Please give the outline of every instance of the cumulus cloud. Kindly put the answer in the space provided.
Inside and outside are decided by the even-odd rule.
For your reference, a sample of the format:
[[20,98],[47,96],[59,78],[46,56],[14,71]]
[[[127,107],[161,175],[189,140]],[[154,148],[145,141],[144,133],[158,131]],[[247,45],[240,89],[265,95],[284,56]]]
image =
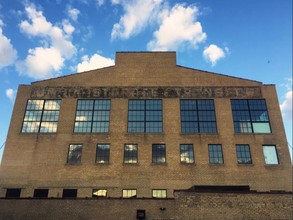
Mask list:
[[97,0],[98,7],[99,6],[100,6],[104,4],[104,0]]
[[12,101],[14,101],[16,95],[16,91],[10,88],[6,90],[6,96]]
[[80,11],[78,9],[74,8],[69,8],[68,11],[68,15],[73,21],[77,21],[78,17],[80,13]]
[[30,37],[37,37],[41,38],[44,43],[44,47],[38,47],[33,49],[29,49],[28,55],[24,61],[19,61],[17,64],[17,69],[19,73],[27,75],[35,79],[42,79],[49,78],[56,75],[56,71],[60,70],[65,60],[70,58],[76,53],[76,49],[70,40],[71,36],[75,29],[68,20],[62,20],[62,28],[47,21],[46,17],[43,15],[42,11],[38,11],[33,4],[25,5],[25,10],[28,20],[23,20],[19,26],[21,31]]
[[0,69],[2,68],[10,65],[13,64],[17,57],[17,52],[14,48],[10,41],[10,39],[6,37],[3,33],[2,26],[4,26],[4,24],[2,20],[0,18]]
[[119,0],[121,1],[116,0],[112,0],[112,4],[121,4],[125,12],[125,13],[120,19],[119,23],[114,24],[111,35],[111,40],[118,38],[122,39],[126,39],[139,33],[143,30],[152,19],[154,19],[156,14],[157,14],[161,4],[163,0]]
[[212,66],[215,66],[218,61],[219,60],[225,57],[225,51],[226,51],[227,53],[229,50],[226,46],[225,50],[224,52],[224,50],[217,46],[217,45],[212,44],[208,46],[210,47],[205,48],[205,50],[203,52],[203,56],[206,60],[212,64]]
[[292,90],[291,90],[287,92],[285,96],[285,99],[280,106],[282,114],[284,120],[292,120]]
[[197,45],[205,41],[207,37],[206,33],[203,32],[202,28],[201,23],[197,21],[198,9],[196,6],[185,6],[181,4],[176,4],[172,9],[165,8],[160,14],[159,18],[160,22],[160,26],[158,30],[154,32],[152,40],[148,43],[147,48],[150,50],[176,50],[180,46],[186,45],[197,49]]
[[101,56],[99,54],[95,54],[90,58],[87,56],[83,56],[82,60],[83,60],[82,62],[78,64],[77,68],[77,72],[82,72],[91,70],[105,67],[114,65],[114,60],[112,59]]

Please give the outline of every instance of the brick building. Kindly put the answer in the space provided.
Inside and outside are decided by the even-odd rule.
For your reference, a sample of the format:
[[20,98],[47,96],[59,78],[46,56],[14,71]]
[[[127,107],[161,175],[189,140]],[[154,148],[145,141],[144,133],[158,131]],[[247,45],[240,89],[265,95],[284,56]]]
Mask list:
[[[172,218],[187,219],[184,207],[189,207],[186,201],[193,201],[190,211],[190,219],[196,219],[196,213],[201,213],[201,218],[209,217],[211,207],[200,209],[193,200],[196,196],[209,199],[210,193],[217,193],[228,202],[226,216],[231,213],[233,203],[229,193],[251,203],[256,195],[266,198],[268,203],[263,207],[270,216],[283,212],[285,220],[289,216],[293,205],[289,202],[292,195],[292,167],[275,87],[255,81],[188,68],[176,65],[176,52],[117,52],[114,66],[47,80],[19,86],[0,170],[0,202],[6,211],[2,211],[6,217],[10,216],[16,205],[20,210],[42,198],[37,204],[36,210],[47,210],[42,204],[48,202],[50,207],[57,209],[64,200],[76,198],[71,208],[90,201],[85,212],[96,203],[103,204],[105,214],[99,214],[100,218],[111,219],[106,213],[115,213],[112,219],[136,219],[140,209],[146,211],[146,219]],[[235,212],[231,218],[238,216],[246,217],[250,214]],[[221,204],[223,200],[217,200],[216,204]],[[54,215],[61,218],[61,213]],[[251,218],[262,215],[254,214]],[[274,200],[276,193],[279,199]]]

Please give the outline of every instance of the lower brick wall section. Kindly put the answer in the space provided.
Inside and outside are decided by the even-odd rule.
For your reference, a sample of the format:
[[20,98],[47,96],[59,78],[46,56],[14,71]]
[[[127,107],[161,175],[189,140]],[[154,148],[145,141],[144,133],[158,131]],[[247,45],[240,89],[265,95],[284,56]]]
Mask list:
[[33,220],[37,219],[48,220],[68,219],[75,220],[89,220],[93,219],[102,220],[115,220],[119,219],[130,220],[136,220],[136,209],[142,209],[146,211],[146,219],[183,219],[181,220],[195,219],[254,219],[258,220],[263,219],[286,219],[290,220],[293,218],[292,214],[293,208],[292,193],[281,194],[259,193],[210,193],[188,192],[180,191],[175,193],[175,199],[122,199],[118,198],[100,199],[74,199],[70,200],[62,199],[0,199],[0,219],[7,220],[5,219],[14,220],[18,219],[25,220]]

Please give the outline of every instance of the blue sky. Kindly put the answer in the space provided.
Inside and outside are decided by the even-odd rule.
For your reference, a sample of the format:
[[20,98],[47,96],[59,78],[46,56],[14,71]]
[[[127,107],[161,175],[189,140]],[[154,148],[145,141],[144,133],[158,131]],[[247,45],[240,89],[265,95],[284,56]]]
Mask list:
[[[292,147],[292,0],[194,0],[190,1],[158,0],[47,0],[40,1],[26,0],[0,0],[0,148],[5,142],[18,84],[28,84],[34,81],[50,78],[102,67],[115,64],[115,51],[177,51],[177,64],[189,67],[263,82],[276,85],[288,141]],[[3,151],[3,147],[0,151],[0,159]]]

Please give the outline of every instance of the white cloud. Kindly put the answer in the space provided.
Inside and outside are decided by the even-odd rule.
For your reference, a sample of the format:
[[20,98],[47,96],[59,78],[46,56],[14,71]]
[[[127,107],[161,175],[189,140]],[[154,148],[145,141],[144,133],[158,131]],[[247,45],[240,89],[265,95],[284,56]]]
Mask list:
[[115,63],[113,59],[103,57],[97,54],[95,54],[90,58],[86,55],[82,57],[82,62],[78,64],[77,68],[77,72],[82,72],[91,70],[105,67],[114,65],[114,63]]
[[17,63],[16,66],[18,72],[23,75],[26,75],[34,79],[45,79],[50,78],[56,76],[54,73],[60,71],[63,65],[64,60],[61,55],[59,50],[53,47],[49,48],[47,48],[37,47],[37,48],[29,50],[29,54],[25,60]]
[[8,38],[3,34],[2,27],[4,24],[2,20],[0,18],[0,69],[3,67],[9,66],[9,65],[13,64],[17,57],[17,52],[13,47],[13,46]]
[[75,29],[68,20],[62,20],[62,28],[47,21],[42,12],[37,10],[33,4],[25,6],[26,15],[30,18],[21,22],[19,26],[21,31],[31,37],[40,37],[44,45],[41,47],[34,48],[29,50],[29,53],[26,59],[17,63],[17,69],[20,74],[24,74],[35,79],[42,79],[51,77],[55,75],[62,67],[65,60],[70,58],[76,53],[76,49],[70,40],[71,36]]
[[68,15],[73,21],[77,21],[78,17],[80,13],[81,12],[77,9],[75,8],[72,8],[68,9]]
[[124,0],[122,1],[112,0],[112,4],[120,4],[123,6],[125,13],[120,19],[119,23],[114,24],[111,35],[112,40],[117,38],[126,39],[141,32],[146,26],[156,15],[163,0]]
[[285,100],[283,102],[280,106],[282,114],[284,120],[292,120],[292,90],[291,90],[287,92],[285,96]]
[[[203,55],[206,60],[212,64],[212,66],[215,66],[218,60],[219,60],[225,57],[225,52],[219,47],[216,45],[212,44],[208,46],[210,47],[205,48],[204,52],[203,50]],[[225,51],[227,52],[230,50],[226,47],[225,46]]]
[[16,91],[10,88],[11,89],[7,89],[6,92],[6,96],[12,101],[14,101],[16,95]]
[[161,12],[159,17],[160,22],[160,26],[158,30],[154,32],[154,38],[149,42],[147,46],[149,50],[175,50],[181,46],[190,46],[193,48],[197,48],[198,43],[204,42],[207,37],[206,33],[203,32],[202,27],[200,22],[196,21],[198,13],[198,8],[194,6],[190,6],[186,7],[181,4],[177,4],[171,9],[167,8]]
[[98,7],[99,6],[100,6],[104,4],[104,0],[97,0]]

